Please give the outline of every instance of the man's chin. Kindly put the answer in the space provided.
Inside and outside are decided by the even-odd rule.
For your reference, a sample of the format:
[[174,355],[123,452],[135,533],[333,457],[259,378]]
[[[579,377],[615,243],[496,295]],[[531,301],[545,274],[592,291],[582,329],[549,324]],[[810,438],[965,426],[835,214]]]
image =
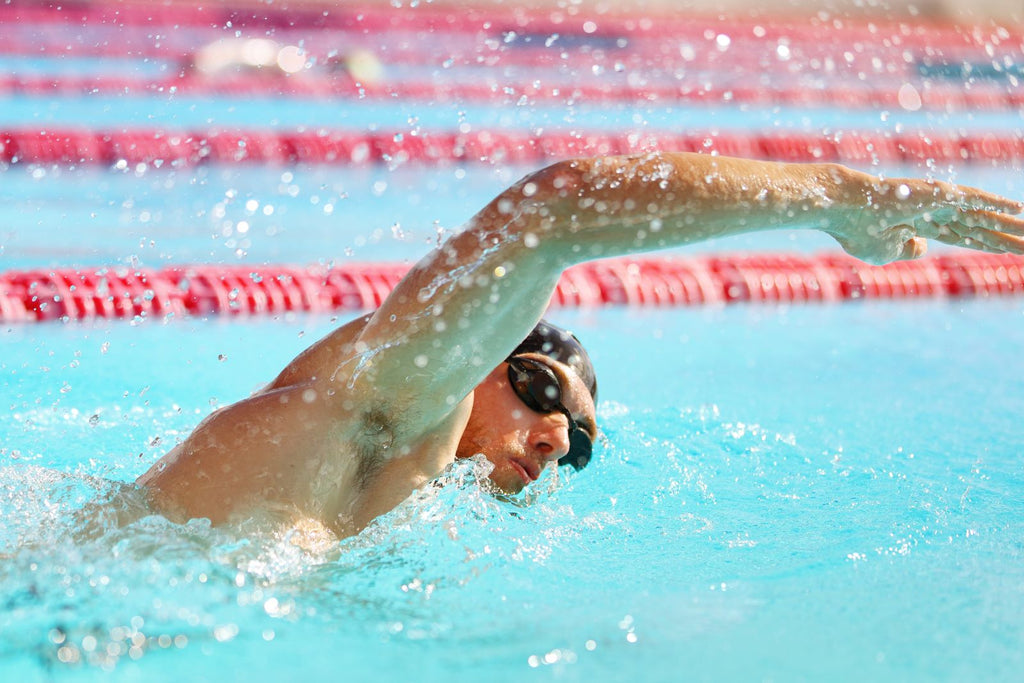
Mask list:
[[513,474],[495,469],[491,474],[488,479],[489,486],[494,492],[509,495],[515,495],[522,491],[527,485],[518,477]]

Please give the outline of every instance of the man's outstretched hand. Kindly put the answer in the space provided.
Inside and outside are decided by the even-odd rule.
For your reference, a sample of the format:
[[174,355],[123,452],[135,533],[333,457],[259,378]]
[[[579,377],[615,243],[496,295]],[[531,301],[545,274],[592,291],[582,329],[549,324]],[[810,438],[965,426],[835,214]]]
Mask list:
[[845,188],[863,194],[861,209],[853,211],[844,219],[832,224],[825,230],[834,237],[848,253],[869,263],[882,264],[897,260],[918,258],[927,251],[926,239],[933,239],[943,243],[994,253],[1024,254],[1024,220],[1015,215],[1024,210],[1023,203],[984,191],[940,181],[905,178],[878,179],[855,172],[862,182],[844,183]]

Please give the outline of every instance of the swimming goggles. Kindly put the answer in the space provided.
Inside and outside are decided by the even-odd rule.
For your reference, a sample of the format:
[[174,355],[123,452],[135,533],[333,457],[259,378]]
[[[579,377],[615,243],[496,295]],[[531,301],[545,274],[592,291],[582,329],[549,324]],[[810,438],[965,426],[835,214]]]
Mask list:
[[520,400],[533,411],[540,413],[560,412],[568,419],[569,451],[557,461],[559,465],[570,465],[578,471],[584,468],[589,462],[592,456],[593,444],[588,434],[581,428],[562,402],[562,388],[554,372],[545,364],[529,358],[519,357],[509,357],[506,361],[508,365],[508,377],[512,388]]

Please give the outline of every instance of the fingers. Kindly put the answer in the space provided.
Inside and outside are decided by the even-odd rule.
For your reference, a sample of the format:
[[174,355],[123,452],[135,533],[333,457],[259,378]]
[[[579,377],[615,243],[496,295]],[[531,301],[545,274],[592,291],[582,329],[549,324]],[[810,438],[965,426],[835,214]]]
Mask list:
[[952,222],[939,228],[937,232],[929,237],[946,244],[999,254],[1007,253],[1016,254],[1024,254],[1024,238],[1019,236],[993,230],[971,226],[960,222]]
[[956,222],[975,228],[982,228],[1012,235],[1024,236],[1024,219],[1016,215],[1024,212],[1024,203],[974,188],[957,186],[944,181],[907,179],[894,179],[886,182],[884,189],[890,200],[874,204],[874,210],[890,225],[902,223],[914,225],[921,229],[921,234],[931,238],[929,233],[938,227]]
[[1024,236],[1024,219],[989,210],[975,210],[973,211],[960,211],[956,222],[974,228],[988,229],[1012,235]]
[[[867,236],[884,249],[861,249],[869,260],[878,251],[887,259],[910,260],[924,255],[927,248],[925,238],[956,246],[997,254],[1024,254],[1024,219],[1016,214],[1024,213],[1024,203],[979,189],[959,186],[944,181],[911,179],[887,179],[873,186],[877,194],[870,202],[871,212],[866,212],[866,216],[874,215],[875,226],[866,225]],[[859,255],[849,248],[844,244],[848,252]]]
[[943,204],[955,206],[960,209],[990,211],[1013,215],[1024,212],[1024,203],[989,192],[975,188],[958,186],[944,181],[928,180],[923,181],[931,195],[933,201],[937,200]]
[[[882,186],[875,186],[884,196],[897,199],[904,207],[943,214],[951,210],[993,212],[1009,218],[1024,211],[1024,202],[972,187],[960,186],[945,181],[904,178],[886,180]],[[886,208],[890,210],[896,208],[891,201],[886,203]]]
[[977,243],[983,245],[988,248],[981,250],[997,253],[1024,254],[1024,238],[995,231],[974,228],[976,229],[968,229],[964,232],[960,233],[963,239],[963,246],[978,249]]
[[933,220],[933,216],[926,213],[923,219],[914,222],[915,231],[918,235],[949,244],[994,253],[1005,253],[1020,254],[1024,253],[1024,219],[989,210],[958,210],[955,217],[948,220]]

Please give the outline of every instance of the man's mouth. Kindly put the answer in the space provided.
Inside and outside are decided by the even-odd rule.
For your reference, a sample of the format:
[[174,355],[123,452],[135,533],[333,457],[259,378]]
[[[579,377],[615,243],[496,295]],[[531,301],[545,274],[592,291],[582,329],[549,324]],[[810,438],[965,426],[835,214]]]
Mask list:
[[536,480],[540,475],[540,469],[536,464],[524,459],[510,458],[509,461],[513,468],[523,479],[525,483],[530,483]]

